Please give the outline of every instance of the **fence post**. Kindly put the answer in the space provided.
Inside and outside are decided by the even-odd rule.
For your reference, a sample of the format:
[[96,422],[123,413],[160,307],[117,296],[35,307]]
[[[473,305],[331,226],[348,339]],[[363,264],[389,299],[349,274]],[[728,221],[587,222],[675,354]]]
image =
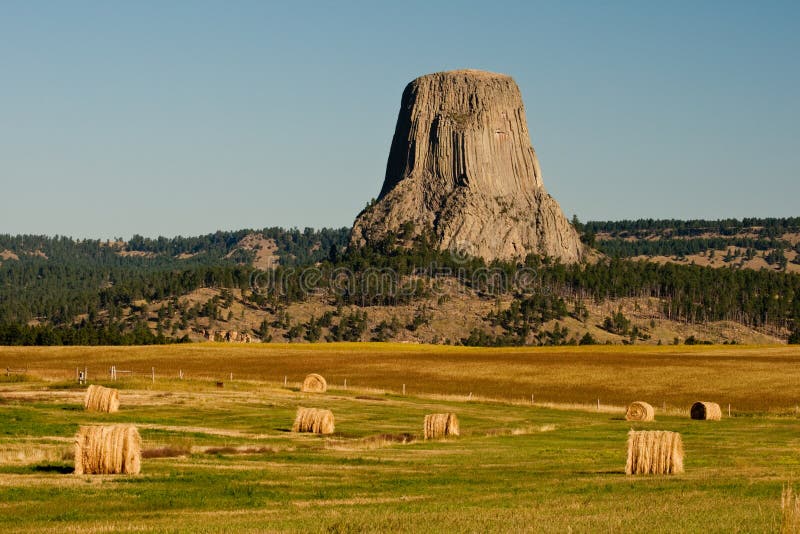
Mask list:
[[402,393],[405,397],[406,391],[406,386],[404,383],[402,386]]
[[531,404],[533,405],[535,403],[534,398],[534,394],[531,394]]
[[154,367],[151,367],[151,374],[152,382],[154,385],[155,380],[155,376]]
[[600,409],[600,400],[598,397],[597,402],[597,410],[599,413]]
[[731,405],[729,402],[728,407],[728,416],[730,419],[731,415]]
[[179,379],[182,380],[183,380],[183,374],[182,370],[179,370]]
[[346,391],[347,387],[347,380],[345,377],[344,382],[344,388]]

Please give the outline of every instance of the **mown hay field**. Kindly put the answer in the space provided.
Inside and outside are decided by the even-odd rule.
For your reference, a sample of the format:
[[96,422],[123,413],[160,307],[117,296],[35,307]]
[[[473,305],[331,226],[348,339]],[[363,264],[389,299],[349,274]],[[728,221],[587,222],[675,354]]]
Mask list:
[[[486,352],[481,358],[492,386],[483,391],[476,371],[464,374],[464,361],[480,361],[480,352],[453,350],[429,369],[423,363],[433,351],[426,348],[363,346],[364,354],[351,347],[330,347],[351,373],[337,375],[326,352],[315,348],[239,349],[219,344],[194,347],[116,349],[0,349],[3,359],[13,353],[27,357],[28,376],[0,379],[0,532],[156,531],[437,532],[469,531],[594,532],[775,532],[781,528],[781,489],[800,475],[800,421],[789,398],[798,395],[796,375],[791,391],[782,393],[767,385],[761,392],[786,409],[771,411],[757,403],[758,392],[739,389],[757,385],[758,375],[767,373],[762,357],[777,360],[774,381],[781,384],[798,354],[785,348],[747,349],[739,357],[721,350],[687,351],[699,362],[735,360],[740,366],[741,382],[704,384],[702,391],[684,390],[690,399],[750,398],[753,408],[712,423],[690,420],[688,406],[663,413],[646,380],[636,383],[637,351],[628,350],[617,356],[616,370],[622,374],[605,385],[610,390],[635,391],[629,398],[597,408],[574,397],[561,397],[565,405],[534,405],[502,392],[502,386],[519,380],[506,366],[521,366],[533,378],[537,359],[564,357],[558,372],[569,377],[580,360],[574,353],[554,351]],[[135,424],[143,440],[140,475],[72,475],[74,437],[81,425]],[[630,429],[676,431],[682,435],[684,473],[659,476],[625,476],[627,441]],[[120,411],[109,414],[83,411],[84,387],[73,383],[74,366],[100,367],[104,365],[157,367],[156,382],[142,375],[100,383],[120,389]],[[329,436],[291,432],[298,407],[330,409],[336,416],[335,433]],[[457,413],[461,436],[444,440],[423,440],[421,421],[430,413]],[[651,400],[656,411],[654,422],[625,422],[626,401]],[[399,393],[390,382],[407,368],[428,379],[419,381],[430,391]],[[663,360],[662,376],[678,378],[687,367],[676,362],[680,357],[651,351],[638,356]],[[299,385],[308,372],[319,372],[329,380],[327,393],[302,393]],[[599,349],[581,354],[595,367],[613,356]],[[55,372],[56,353],[71,359],[63,362],[65,377]],[[175,377],[158,376],[172,355]],[[264,375],[238,378],[250,365]],[[361,376],[353,360],[368,362]],[[374,383],[382,364],[386,382]],[[472,400],[465,396],[464,387],[475,389]],[[294,369],[285,387],[283,375]],[[593,378],[583,388],[601,382]]]
[[[201,344],[143,347],[0,347],[0,368],[28,368],[32,375],[58,380],[73,379],[77,367],[88,367],[90,380],[107,378],[110,365],[149,377],[154,368],[157,380],[178,377],[181,371],[186,378],[226,380],[248,380],[300,384],[309,373],[320,373],[332,388],[348,386],[401,392],[404,385],[408,394],[439,394],[522,401],[533,399],[538,403],[596,404],[626,406],[634,400],[646,401],[658,409],[666,407],[687,410],[695,401],[714,401],[726,412],[729,403],[734,411],[759,412],[794,411],[800,400],[800,346],[600,346],[548,348],[506,348],[496,349],[380,343],[296,344]],[[123,383],[127,375],[118,374]]]

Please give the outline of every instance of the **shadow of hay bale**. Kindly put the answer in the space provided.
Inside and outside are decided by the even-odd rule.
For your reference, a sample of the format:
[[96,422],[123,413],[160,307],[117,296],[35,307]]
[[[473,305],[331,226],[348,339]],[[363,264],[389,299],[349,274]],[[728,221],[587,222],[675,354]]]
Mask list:
[[40,464],[32,467],[35,472],[48,473],[69,474],[73,472],[73,467],[69,465],[63,464]]

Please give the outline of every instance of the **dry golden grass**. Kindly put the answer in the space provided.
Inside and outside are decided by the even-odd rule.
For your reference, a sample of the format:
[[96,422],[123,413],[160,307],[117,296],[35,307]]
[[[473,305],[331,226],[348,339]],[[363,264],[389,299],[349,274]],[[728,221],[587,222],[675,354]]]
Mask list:
[[313,373],[306,376],[303,382],[302,386],[301,391],[305,392],[318,393],[323,393],[327,391],[327,383],[324,377],[318,374]]
[[424,429],[424,439],[437,439],[454,436],[459,436],[460,432],[458,417],[453,413],[439,413],[437,414],[429,414],[425,416],[423,425]]
[[[44,443],[40,440],[26,440],[16,443],[6,443],[0,446],[0,466],[5,465],[27,465],[45,462],[57,462],[72,458],[72,451],[67,444],[62,444]],[[53,439],[47,439],[48,443]]]
[[408,395],[427,394],[464,395],[522,401],[535,395],[536,403],[561,403],[592,404],[599,398],[603,405],[625,406],[633,398],[645,398],[659,407],[687,409],[697,398],[714,398],[721,405],[731,403],[734,411],[794,411],[796,404],[796,385],[800,380],[800,346],[625,346],[602,346],[543,348],[500,348],[496,349],[380,343],[302,344],[207,344],[137,347],[0,347],[0,367],[26,365],[31,375],[56,380],[74,380],[74,368],[88,364],[91,374],[113,365],[144,373],[155,367],[156,379],[177,378],[180,369],[186,378],[219,379],[233,373],[238,378],[281,383],[286,375],[292,383],[300,383],[311,366],[326,377],[329,383],[342,383],[344,379],[352,386],[401,392],[405,383]]
[[521,427],[507,428],[493,428],[486,431],[484,435],[488,437],[501,436],[521,436],[556,431],[557,426],[553,424],[545,424],[543,425],[530,425]]
[[628,435],[627,450],[627,459],[625,471],[627,475],[650,474],[674,474],[683,473],[683,448],[681,435],[677,432],[661,431],[637,431],[631,430]]
[[87,389],[84,400],[84,408],[89,411],[108,413],[113,413],[118,411],[120,403],[118,390],[97,385],[90,385]]
[[188,432],[215,436],[235,438],[258,439],[262,439],[267,436],[266,434],[250,433],[234,429],[216,428],[197,426],[166,425],[149,423],[144,423],[137,426],[142,429],[155,430],[184,433]]
[[691,406],[690,413],[691,419],[698,420],[706,420],[719,421],[722,417],[722,412],[719,404],[712,402],[696,402]]
[[358,439],[338,439],[332,438],[327,440],[325,444],[325,449],[343,451],[373,450],[398,445],[398,444],[405,445],[416,441],[416,436],[410,433],[397,433],[395,434],[382,434],[369,436]]
[[296,449],[292,446],[285,446],[281,447],[277,446],[224,446],[220,447],[198,447],[192,450],[211,455],[244,455],[269,453],[290,452]]
[[625,417],[627,421],[648,422],[654,420],[654,408],[648,403],[641,401],[635,401],[628,406]]
[[782,515],[780,534],[796,534],[800,533],[800,497],[796,494],[791,486],[788,485],[783,488],[781,501]]
[[135,426],[122,424],[103,426],[81,426],[75,439],[75,474],[139,474],[141,466],[141,438]]
[[299,407],[297,413],[292,429],[293,432],[301,432],[321,434],[332,434],[335,430],[335,425],[333,413],[329,410],[324,409],[308,408]]

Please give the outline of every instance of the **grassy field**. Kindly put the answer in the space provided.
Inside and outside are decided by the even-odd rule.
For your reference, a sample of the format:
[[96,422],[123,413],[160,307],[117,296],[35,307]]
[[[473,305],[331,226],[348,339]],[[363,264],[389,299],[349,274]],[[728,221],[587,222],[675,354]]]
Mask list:
[[[142,531],[465,532],[505,531],[558,532],[776,532],[780,525],[780,488],[800,475],[800,420],[795,412],[800,352],[787,348],[596,348],[588,350],[483,350],[385,345],[246,347],[205,345],[184,347],[126,348],[0,349],[0,367],[29,367],[28,376],[0,377],[0,532]],[[72,476],[71,441],[80,423],[132,422],[140,428],[146,451],[141,476]],[[685,474],[675,476],[625,477],[625,436],[631,428],[681,431],[686,451]],[[103,383],[121,388],[122,409],[117,414],[90,414],[81,409],[82,391],[68,379],[85,363],[96,378],[109,364],[140,370],[158,369],[155,384],[141,376]],[[336,415],[337,434],[327,437],[294,434],[289,431],[297,406],[329,407]],[[460,438],[433,442],[421,441],[423,415],[441,411],[457,412],[463,433]],[[698,399],[735,403],[734,417],[717,422],[698,422],[687,419],[685,402]],[[633,399],[648,400],[657,407],[656,422],[632,424],[624,421],[621,405]],[[312,370],[326,374],[333,385],[327,394],[302,394],[295,383]],[[523,402],[524,386],[541,391],[546,404]],[[598,410],[588,405],[599,390],[610,400]],[[671,394],[668,413],[661,412],[656,393]],[[404,382],[409,394],[398,394]],[[181,368],[187,379],[175,378]]]

